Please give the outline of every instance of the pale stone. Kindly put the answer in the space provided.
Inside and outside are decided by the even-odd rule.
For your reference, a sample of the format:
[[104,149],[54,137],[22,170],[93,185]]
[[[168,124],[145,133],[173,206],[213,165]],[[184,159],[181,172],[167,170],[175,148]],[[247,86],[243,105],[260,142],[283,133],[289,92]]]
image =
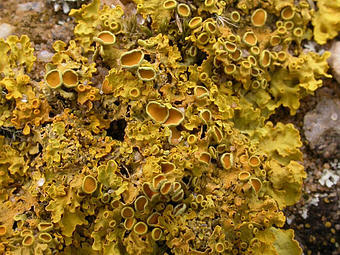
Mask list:
[[19,4],[17,6],[17,11],[21,11],[23,12],[27,11],[31,11],[38,12],[39,13],[43,11],[44,5],[43,3],[39,2],[27,2],[29,3],[25,3]]
[[11,25],[6,23],[2,23],[1,25],[0,23],[0,38],[4,38],[4,39],[10,35],[12,35],[15,29],[15,27]]
[[331,54],[329,61],[330,66],[331,66],[334,78],[336,79],[339,84],[340,82],[340,41],[334,41],[330,50]]
[[37,60],[43,62],[50,62],[54,54],[46,50],[41,50],[43,51],[39,51],[37,54]]

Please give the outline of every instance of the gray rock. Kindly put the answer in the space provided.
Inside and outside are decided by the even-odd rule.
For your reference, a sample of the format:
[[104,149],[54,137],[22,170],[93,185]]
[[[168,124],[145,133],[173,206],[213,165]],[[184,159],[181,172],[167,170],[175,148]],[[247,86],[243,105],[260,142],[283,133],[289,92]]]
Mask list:
[[51,61],[52,58],[54,54],[46,50],[41,50],[43,51],[38,51],[37,54],[37,60],[43,62],[47,62]]
[[6,23],[2,23],[1,25],[0,23],[0,38],[4,38],[4,39],[8,37],[10,35],[12,35],[15,29],[15,27],[11,25]]
[[333,75],[339,84],[340,82],[340,41],[334,41],[332,44],[330,51],[331,52],[331,56],[329,60],[329,63],[332,69]]
[[326,158],[331,158],[340,157],[340,99],[323,98],[318,104],[315,109],[307,113],[304,118],[304,130],[305,136],[308,141],[311,148],[317,153],[321,155]]
[[21,11],[23,12],[27,11],[31,11],[38,12],[39,13],[43,11],[44,5],[43,3],[39,2],[29,2],[25,3],[19,4],[17,6],[17,11]]

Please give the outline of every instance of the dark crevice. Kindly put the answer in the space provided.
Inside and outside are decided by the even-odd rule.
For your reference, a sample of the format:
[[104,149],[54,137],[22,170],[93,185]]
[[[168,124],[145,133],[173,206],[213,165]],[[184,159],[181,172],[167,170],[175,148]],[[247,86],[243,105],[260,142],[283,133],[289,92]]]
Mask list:
[[119,120],[115,120],[110,123],[110,127],[105,131],[107,131],[107,135],[111,137],[116,140],[123,141],[124,139],[125,133],[125,129],[127,124],[125,120],[123,119],[117,119]]
[[91,223],[95,222],[96,218],[97,217],[93,215],[89,215],[85,217],[86,220],[90,223]]
[[207,125],[203,125],[202,128],[201,135],[200,139],[203,139],[206,135],[207,129]]
[[201,66],[201,65],[206,58],[207,58],[207,54],[201,51],[198,51],[196,58],[196,62],[194,62],[198,65],[196,66]]
[[18,226],[17,225],[17,221],[14,221],[12,228],[14,230],[16,230]]
[[184,176],[182,179],[183,183],[187,185],[187,187],[190,181],[190,177],[188,176]]
[[132,171],[132,169],[128,166],[122,165],[122,167],[120,167],[120,172],[124,177],[129,178],[130,178],[130,174]]
[[149,54],[145,54],[144,57],[144,59],[148,61],[149,62],[151,62],[151,58]]

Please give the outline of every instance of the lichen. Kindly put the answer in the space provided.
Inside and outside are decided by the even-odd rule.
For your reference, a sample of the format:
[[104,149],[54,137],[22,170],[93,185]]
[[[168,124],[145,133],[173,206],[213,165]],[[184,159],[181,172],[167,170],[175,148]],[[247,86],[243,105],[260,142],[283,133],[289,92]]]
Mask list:
[[326,44],[327,40],[335,38],[338,34],[340,30],[340,18],[338,14],[338,11],[340,7],[340,1],[338,0],[331,1],[331,2],[323,0],[318,0],[317,3],[318,10],[316,12],[312,20],[314,28],[313,32],[315,41],[319,44]]
[[212,0],[184,2],[150,0],[135,0],[130,10],[121,6],[110,7],[94,1],[69,13],[75,20],[74,39],[67,43],[58,40],[53,46],[55,53],[52,59],[45,67],[46,72],[39,83],[31,79],[30,75],[35,59],[28,37],[0,39],[0,125],[1,131],[0,146],[0,238],[4,250],[14,254],[283,254],[302,254],[301,248],[294,239],[293,231],[281,229],[285,223],[284,208],[297,202],[300,198],[302,182],[306,175],[302,164],[301,143],[298,130],[291,124],[272,123],[269,119],[279,107],[287,107],[294,115],[300,106],[300,100],[322,86],[322,78],[329,77],[327,61],[329,54],[302,53],[303,40],[311,38],[310,24],[314,13],[307,1],[278,1]]

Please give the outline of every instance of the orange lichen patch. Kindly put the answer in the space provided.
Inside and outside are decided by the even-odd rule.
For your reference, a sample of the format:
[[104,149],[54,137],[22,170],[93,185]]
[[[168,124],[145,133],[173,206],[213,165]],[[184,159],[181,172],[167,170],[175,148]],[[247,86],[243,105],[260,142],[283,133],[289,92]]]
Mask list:
[[151,236],[154,241],[157,241],[161,239],[163,231],[162,233],[162,230],[159,228],[154,228],[151,233]]
[[38,224],[38,230],[42,232],[43,231],[47,231],[45,232],[52,230],[53,226],[53,223],[46,222],[42,222]]
[[209,96],[209,92],[208,89],[202,86],[196,86],[194,89],[194,94],[197,98],[201,98],[207,96]]
[[248,163],[248,155],[247,154],[243,154],[239,156],[239,162],[243,165],[247,165]]
[[77,91],[80,92],[85,92],[87,88],[86,87],[84,84],[79,84],[77,87]]
[[180,191],[181,189],[182,188],[180,183],[178,182],[173,182],[172,187],[173,192],[176,193]]
[[283,8],[281,12],[281,15],[282,19],[287,20],[289,20],[293,18],[295,14],[295,11],[294,11],[292,6],[287,6]]
[[206,81],[208,78],[209,77],[207,73],[205,72],[201,72],[199,75],[199,79],[202,81]]
[[33,99],[32,102],[32,107],[35,108],[39,108],[41,104],[40,105],[40,100],[38,99]]
[[162,162],[161,165],[161,169],[164,174],[167,174],[171,172],[175,169],[175,165],[173,163],[167,162]]
[[247,61],[251,64],[251,66],[255,67],[257,65],[257,61],[255,57],[251,55],[247,57]]
[[236,51],[237,47],[235,43],[227,41],[225,44],[225,47],[228,52],[232,53]]
[[83,180],[82,187],[83,192],[87,194],[92,194],[97,188],[97,181],[93,176],[89,175],[87,176],[85,176]]
[[285,21],[284,24],[284,28],[285,26],[287,30],[289,30],[293,29],[295,24],[294,23],[293,21]]
[[118,208],[122,206],[122,202],[118,200],[114,200],[111,202],[111,206],[115,209]]
[[102,90],[104,94],[108,94],[113,93],[113,89],[108,80],[106,79],[105,78],[102,84]]
[[209,110],[205,109],[206,110],[202,110],[200,113],[200,116],[201,118],[205,123],[206,124],[210,122],[211,118],[211,112]]
[[103,45],[111,45],[115,43],[116,42],[116,38],[114,34],[109,31],[102,31],[96,36],[98,37],[94,37],[94,41],[95,41]]
[[164,123],[164,125],[169,126],[176,126],[180,124],[184,119],[184,115],[181,111],[174,107],[169,110],[169,115],[167,119]]
[[257,178],[251,178],[250,181],[252,187],[257,194],[260,190],[262,186],[262,182]]
[[303,33],[304,33],[302,28],[298,27],[296,27],[295,29],[294,27],[293,34],[294,36],[298,37],[302,37]]
[[192,18],[189,22],[189,24],[188,24],[190,29],[194,29],[198,27],[202,24],[202,17],[197,16],[197,17]]
[[191,201],[190,206],[193,210],[197,210],[198,208],[198,204],[196,202],[192,202]]
[[138,67],[144,57],[144,52],[138,49],[133,49],[135,50],[128,51],[121,55],[120,62],[123,68],[131,68]]
[[40,233],[38,237],[39,239],[40,240],[46,243],[48,243],[52,241],[52,238],[50,234],[46,233]]
[[251,156],[249,159],[249,165],[253,167],[258,167],[261,163],[260,159],[258,158],[260,157],[255,156]]
[[131,88],[129,92],[129,95],[134,98],[141,96],[140,95],[140,90],[137,88]]
[[261,52],[260,59],[260,65],[265,68],[266,67],[268,67],[270,65],[271,61],[271,53],[267,50],[265,50]]
[[237,42],[238,38],[237,36],[231,33],[232,34],[228,34],[226,39],[228,40],[226,41],[235,42],[233,43]]
[[211,155],[207,152],[202,152],[199,157],[199,160],[204,163],[207,164],[209,164],[211,160]]
[[216,252],[221,253],[223,253],[225,250],[225,245],[223,243],[219,242],[215,244],[215,248]]
[[22,231],[21,230],[20,236],[24,237],[25,236],[31,234],[33,234],[32,230],[26,229]]
[[177,1],[173,0],[167,0],[163,3],[163,7],[166,9],[170,9],[168,10],[173,9],[177,6]]
[[241,63],[241,67],[244,68],[242,70],[246,69],[250,69],[252,65],[251,64],[250,62],[245,60],[246,61],[242,61]]
[[165,182],[161,185],[160,192],[162,195],[166,195],[169,194],[170,190],[171,192],[172,187],[172,183],[168,181]]
[[256,35],[252,32],[247,32],[244,34],[242,39],[245,44],[249,46],[253,46],[257,44],[257,39]]
[[134,227],[134,229],[133,227],[135,233],[139,235],[143,235],[147,233],[148,229],[148,226],[143,222],[137,222]]
[[224,67],[224,72],[229,75],[233,74],[236,70],[236,65],[234,64],[229,64],[225,66]]
[[279,26],[277,29],[277,33],[281,35],[285,35],[287,32],[287,28],[284,26]]
[[162,183],[166,181],[166,178],[164,174],[160,174],[156,176],[153,179],[153,187],[155,190],[159,189],[162,184]]
[[210,37],[208,33],[204,32],[202,32],[197,38],[197,42],[202,45],[204,45],[208,43],[210,39]]
[[186,4],[181,3],[181,5],[180,3],[177,7],[177,12],[180,16],[185,17],[189,17],[191,13],[190,7]]
[[129,207],[124,207],[121,211],[121,216],[124,218],[132,218],[134,216],[134,212],[133,208]]
[[168,139],[170,144],[175,145],[179,143],[182,139],[181,131],[180,131],[175,127],[169,127],[170,131],[170,134],[169,139]]
[[177,202],[183,199],[184,197],[184,191],[181,189],[180,191],[171,197],[172,201]]
[[112,32],[113,31],[115,33],[119,33],[117,32],[121,31],[122,27],[122,24],[120,22],[116,22],[114,21],[110,23],[109,26]]
[[227,146],[224,144],[219,144],[216,149],[217,149],[217,150],[218,153],[222,153],[226,151],[227,150]]
[[108,219],[112,216],[112,213],[109,211],[104,211],[103,216],[103,218]]
[[284,51],[279,51],[277,54],[277,60],[281,62],[285,61],[287,58],[287,53]]
[[188,206],[184,203],[183,203],[176,205],[173,211],[173,215],[176,216],[178,216],[184,213],[187,207]]
[[27,246],[31,246],[34,242],[35,239],[33,235],[31,233],[30,235],[26,235],[23,240],[22,243],[22,245]]
[[136,223],[136,219],[134,218],[127,218],[126,220],[125,218],[124,224],[124,228],[127,230],[131,230]]
[[250,49],[251,54],[255,55],[259,55],[260,53],[260,48],[257,46],[252,46]]
[[45,76],[45,80],[48,86],[49,87],[53,89],[59,88],[62,84],[62,78],[61,74],[59,70],[50,70]]
[[155,79],[156,75],[156,74],[155,70],[151,67],[139,67],[137,71],[137,74],[140,79],[144,81],[150,81],[154,79]]
[[[251,75],[254,77],[258,77],[260,74],[260,72],[258,68],[253,68],[251,71]],[[256,82],[256,84],[260,85],[260,82],[258,80],[254,80],[252,83]]]
[[266,23],[267,17],[267,13],[263,8],[262,10],[261,8],[254,11],[251,17],[251,21],[254,26],[257,27],[261,27]]
[[238,11],[233,11],[230,15],[230,19],[234,22],[236,23],[240,21],[240,15]]
[[196,143],[197,139],[197,136],[192,134],[188,136],[187,139],[188,144],[192,145],[192,144]]
[[164,122],[168,119],[169,115],[169,109],[159,103],[154,101],[152,101],[147,104],[146,109],[147,114],[155,121],[159,123],[163,123]]
[[274,36],[271,36],[270,41],[270,45],[274,47],[275,46],[279,45],[281,41],[281,37],[276,35],[272,35]]
[[205,0],[204,3],[205,6],[208,7],[212,7],[214,5],[215,1],[213,0]]
[[[292,239],[281,227],[284,219],[281,209],[297,201],[305,174],[299,163],[298,133],[283,125],[283,130],[276,131],[270,124],[271,116],[281,105],[297,109],[299,101],[317,87],[327,72],[326,56],[302,51],[302,39],[311,37],[309,22],[314,13],[304,0],[292,7],[296,13],[291,20],[283,20],[280,16],[281,10],[294,0],[275,1],[270,5],[257,1],[202,0],[198,1],[156,0],[135,0],[138,28],[129,22],[130,11],[118,5],[113,9],[95,0],[82,8],[70,11],[76,20],[75,39],[67,43],[59,41],[54,44],[55,54],[45,70],[75,70],[78,75],[78,85],[71,89],[50,91],[45,84],[46,91],[20,74],[30,69],[25,61],[34,62],[32,54],[25,54],[31,49],[11,37],[6,41],[0,39],[0,86],[3,91],[0,125],[14,130],[5,130],[10,136],[0,136],[0,188],[0,224],[7,225],[7,233],[1,237],[0,252],[15,253],[25,236],[34,236],[36,240],[30,247],[22,247],[24,252],[49,253],[49,250],[73,250],[90,254],[156,254],[168,252],[188,254],[271,253],[280,253],[282,247],[288,247],[291,255],[299,254]],[[45,96],[56,109],[55,114],[47,115],[48,125],[42,125],[36,120],[43,112]],[[106,36],[97,34],[104,29],[116,34],[119,44],[103,45]],[[85,175],[92,175],[97,181],[97,189],[82,187]],[[177,7],[180,3],[188,6],[192,14],[188,18],[179,17]],[[10,139],[14,131],[31,129],[31,136]],[[176,119],[173,110],[185,118],[180,125],[167,127],[167,123]],[[38,231],[40,220],[49,214],[53,224],[48,223]],[[251,32],[255,38],[249,42],[253,47],[242,40],[245,32]],[[263,68],[265,49],[270,53],[269,67]],[[28,220],[25,213],[33,206],[37,210]],[[217,225],[201,224],[202,220],[208,222],[218,218]],[[302,29],[302,37],[294,36],[294,28]],[[19,205],[31,194],[34,201]],[[43,233],[47,242],[52,237],[50,244],[38,237]],[[18,231],[11,231],[15,220]],[[259,166],[252,159],[259,156]],[[266,23],[263,11],[269,13]],[[25,195],[21,191],[20,184],[24,185]],[[8,154],[11,148],[15,151],[15,155]],[[130,69],[122,67],[124,60]],[[87,189],[91,196],[81,190]],[[104,76],[110,66],[109,74]],[[199,231],[193,229],[197,224]]]
[[188,53],[191,57],[195,57],[197,55],[197,51],[198,51],[196,46],[190,46],[189,51],[188,49]]
[[158,192],[154,192],[151,188],[151,187],[150,183],[146,182],[145,184],[144,182],[142,188],[145,195],[149,200],[153,200],[158,194]]
[[230,56],[232,60],[236,61],[240,60],[240,59],[242,56],[242,51],[240,49],[236,49],[235,52],[231,53]]
[[161,215],[160,213],[156,212],[154,213],[152,213],[147,219],[147,224],[150,226],[154,226],[159,225],[159,218]]
[[212,129],[213,134],[214,138],[218,144],[219,143],[222,141],[223,137],[222,131],[216,126],[215,125]]
[[243,171],[239,173],[238,177],[240,181],[245,181],[249,179],[250,177],[250,173],[246,171]]
[[233,163],[233,155],[229,153],[224,153],[221,157],[221,162],[222,166],[226,169],[230,169],[232,167]]
[[198,194],[196,198],[196,202],[200,204],[200,202],[201,204],[203,200],[204,202],[204,196],[202,194]]
[[78,84],[78,74],[73,70],[69,69],[65,71],[64,71],[62,75],[62,78],[64,86],[68,88],[76,87]]
[[112,228],[116,227],[117,225],[116,221],[115,220],[111,220],[109,223],[109,227]]
[[217,29],[215,24],[213,22],[209,21],[210,22],[206,22],[204,25],[204,29],[208,32],[212,34],[216,33]]
[[5,225],[0,225],[0,237],[5,235],[7,233],[7,229]]
[[40,110],[38,109],[34,109],[33,114],[35,115],[39,115],[40,114]]

